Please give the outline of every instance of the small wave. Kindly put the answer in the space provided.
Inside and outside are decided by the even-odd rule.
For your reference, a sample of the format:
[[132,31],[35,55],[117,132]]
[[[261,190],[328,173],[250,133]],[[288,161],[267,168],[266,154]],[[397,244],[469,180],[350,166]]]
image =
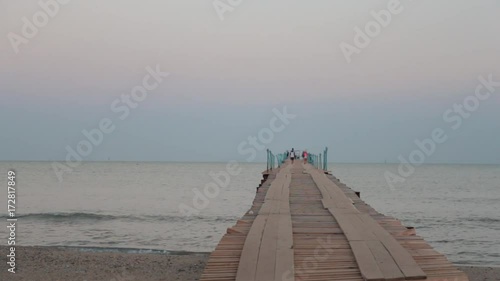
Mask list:
[[[28,219],[51,220],[70,220],[68,219],[76,220],[80,219],[81,220],[106,220],[115,219],[120,217],[109,215],[90,213],[74,212],[76,213],[35,213],[21,214],[15,217],[18,219]],[[4,215],[0,217],[1,218],[7,218],[9,217]]]
[[[63,249],[75,250],[83,252],[90,252],[113,253],[123,253],[146,254],[152,254],[175,255],[206,255],[211,253],[209,252],[199,252],[183,251],[179,251],[156,249],[151,249],[129,248],[124,248],[102,247],[93,247],[71,246],[54,246],[59,249]],[[43,247],[52,247],[50,246],[40,246]]]
[[[128,215],[117,215],[103,214],[80,212],[57,212],[55,213],[37,213],[19,214],[16,218],[21,219],[47,221],[90,221],[104,221],[115,220],[138,221],[154,221],[177,222],[207,221],[212,222],[221,222],[225,223],[234,222],[239,218],[235,216],[222,217],[220,216],[210,216],[206,217],[198,216],[188,216],[156,215],[144,215],[140,216]],[[0,219],[12,218],[5,215],[0,215]]]
[[466,218],[466,221],[473,222],[490,223],[500,223],[500,219],[496,218],[488,217],[481,217],[477,218],[471,217],[470,218]]

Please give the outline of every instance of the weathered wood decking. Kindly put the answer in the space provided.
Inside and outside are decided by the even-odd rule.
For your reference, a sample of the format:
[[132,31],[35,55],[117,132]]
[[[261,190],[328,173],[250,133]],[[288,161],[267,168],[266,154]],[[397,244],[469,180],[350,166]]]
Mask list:
[[416,236],[413,229],[402,226],[398,220],[382,215],[361,200],[355,193],[332,176],[328,175],[310,165],[297,161],[292,165],[288,163],[270,173],[267,179],[258,190],[251,208],[236,225],[229,229],[211,255],[200,281],[306,281],[339,280],[345,281],[364,280],[401,280],[468,281],[466,275],[458,270],[441,254],[432,249],[421,237]]

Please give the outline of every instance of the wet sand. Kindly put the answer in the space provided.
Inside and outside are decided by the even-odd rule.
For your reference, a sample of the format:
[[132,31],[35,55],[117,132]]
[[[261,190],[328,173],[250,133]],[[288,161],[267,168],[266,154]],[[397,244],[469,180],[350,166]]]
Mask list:
[[[152,254],[108,253],[84,252],[74,249],[65,249],[46,247],[17,247],[16,249],[17,266],[16,274],[9,273],[5,262],[0,273],[0,280],[18,281],[16,280],[31,281],[140,281],[193,281],[199,280],[209,254],[172,255]],[[470,275],[470,281],[500,281],[500,268],[464,266],[459,268]],[[0,246],[0,254],[5,257],[8,253],[6,246]]]
[[459,269],[467,273],[470,281],[499,281],[500,279],[500,267],[484,267],[464,266],[459,266]]

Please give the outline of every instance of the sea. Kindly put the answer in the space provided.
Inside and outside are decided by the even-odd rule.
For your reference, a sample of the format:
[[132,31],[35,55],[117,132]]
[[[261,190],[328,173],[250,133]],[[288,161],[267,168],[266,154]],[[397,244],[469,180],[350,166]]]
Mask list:
[[[0,218],[7,226],[7,171],[13,169],[16,173],[16,212],[17,220],[16,237],[17,245],[40,246],[76,247],[84,251],[119,251],[149,253],[174,253],[209,252],[213,250],[222,236],[250,207],[266,163],[241,163],[236,167],[228,167],[227,163],[104,162],[85,162],[71,171],[64,173],[60,182],[54,171],[51,162],[0,162],[0,177],[4,177],[5,187],[0,195]],[[384,176],[388,171],[397,174],[397,164],[346,164],[330,163],[328,168],[336,177],[356,191],[361,192],[361,198],[381,213],[398,218],[404,225],[415,227],[418,234],[455,264],[466,265],[500,266],[500,165],[424,165],[417,167],[412,175],[390,188]],[[8,237],[7,227],[0,227],[0,237]]]

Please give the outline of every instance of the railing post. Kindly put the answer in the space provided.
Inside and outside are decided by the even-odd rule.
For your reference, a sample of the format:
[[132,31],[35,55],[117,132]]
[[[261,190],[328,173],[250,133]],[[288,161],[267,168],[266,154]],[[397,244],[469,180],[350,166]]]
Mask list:
[[323,166],[323,170],[326,171],[328,170],[327,164],[328,162],[327,163],[328,159],[328,147],[325,147],[324,153]]
[[270,166],[271,164],[271,170],[273,170],[274,166],[274,161],[275,161],[274,157],[275,158],[274,154],[270,151],[270,157],[271,161]]
[[273,153],[271,151],[271,160],[272,158],[271,165],[271,170],[275,168],[274,167],[275,157]]
[[266,170],[269,171],[269,149],[266,149],[267,158],[266,163],[267,167],[266,165]]

